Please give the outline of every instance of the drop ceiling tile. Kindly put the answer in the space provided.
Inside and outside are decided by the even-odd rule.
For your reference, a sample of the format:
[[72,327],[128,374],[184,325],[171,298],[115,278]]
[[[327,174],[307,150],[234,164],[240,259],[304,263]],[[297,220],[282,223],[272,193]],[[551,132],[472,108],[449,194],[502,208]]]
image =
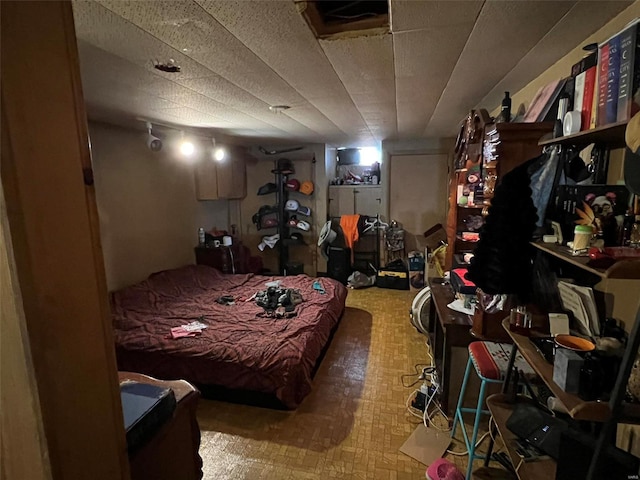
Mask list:
[[[386,138],[393,138],[397,133],[397,114],[395,106],[395,87],[393,53],[392,36],[389,34],[354,38],[342,38],[334,40],[321,40],[320,43],[325,53],[374,136],[379,139]],[[378,105],[384,109],[374,113],[370,105]]]
[[[390,0],[391,27],[392,33],[429,29],[440,29],[449,30],[451,34],[461,27],[460,36],[464,37],[469,18],[475,19],[486,0],[463,1],[433,0]],[[445,45],[445,39],[441,39],[440,45]]]
[[198,0],[199,4],[245,45],[265,62],[282,78],[342,131],[348,134],[366,129],[366,125],[338,76],[319,45],[317,40],[303,19],[293,2],[283,1],[214,1]]
[[396,82],[396,93],[398,116],[398,130],[407,138],[418,138],[422,136],[444,89],[473,28],[477,17],[482,6],[482,2],[428,2],[402,1],[392,3],[392,22],[394,32],[402,26],[407,30],[394,33],[393,40]]
[[265,63],[196,3],[191,1],[138,1],[100,0],[100,4],[150,34],[175,50],[192,59],[213,72],[218,73],[229,81],[269,104],[293,103],[303,101],[302,97],[281,78]]
[[[139,27],[94,2],[80,2],[74,5],[74,15],[77,15],[78,35],[82,40],[122,58],[136,66],[144,68],[179,85],[190,80],[212,77],[214,72],[149,34]],[[322,129],[318,132],[287,117],[283,118],[276,118],[269,113],[265,102],[264,113],[261,114],[262,119],[268,121],[270,125],[290,131],[292,135],[301,135],[314,136],[323,135]],[[170,52],[183,71],[178,74],[169,74],[156,71],[147,59],[150,51],[163,51]],[[220,84],[219,97],[226,97],[225,90],[230,90],[232,95],[244,97],[245,102],[253,102],[252,95],[221,77],[217,80]],[[312,126],[319,118],[321,123],[326,125],[326,117],[315,111],[315,119],[313,112],[305,121]],[[227,115],[242,119],[241,113],[229,110]],[[108,19],[104,24],[97,21],[96,17]],[[109,25],[110,30],[100,30],[102,25]],[[146,4],[134,2],[137,8]],[[304,100],[296,96],[301,104]],[[247,112],[255,110],[250,107]],[[117,29],[112,27],[117,24]],[[171,57],[167,53],[166,58]]]

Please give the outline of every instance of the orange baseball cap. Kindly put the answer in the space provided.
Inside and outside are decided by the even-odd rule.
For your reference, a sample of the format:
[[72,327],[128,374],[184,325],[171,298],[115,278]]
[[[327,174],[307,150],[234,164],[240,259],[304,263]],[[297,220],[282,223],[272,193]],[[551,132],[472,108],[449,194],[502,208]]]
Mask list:
[[314,186],[312,182],[310,181],[306,181],[302,182],[299,189],[300,193],[302,193],[306,195],[310,195],[312,194],[314,190]]

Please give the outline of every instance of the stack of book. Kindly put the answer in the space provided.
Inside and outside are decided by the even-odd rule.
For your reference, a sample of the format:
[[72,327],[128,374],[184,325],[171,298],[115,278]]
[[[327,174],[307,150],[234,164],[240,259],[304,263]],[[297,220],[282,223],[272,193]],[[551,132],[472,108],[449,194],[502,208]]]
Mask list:
[[574,95],[573,110],[581,112],[581,130],[586,130],[628,120],[640,110],[640,19],[636,19],[619,32],[598,45],[598,49],[575,64],[572,68],[571,77],[574,81]]

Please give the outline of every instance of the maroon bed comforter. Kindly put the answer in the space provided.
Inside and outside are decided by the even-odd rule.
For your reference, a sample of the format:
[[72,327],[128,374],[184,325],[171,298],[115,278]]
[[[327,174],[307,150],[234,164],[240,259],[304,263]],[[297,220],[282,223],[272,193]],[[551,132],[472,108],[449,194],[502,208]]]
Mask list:
[[[165,379],[181,378],[199,384],[263,392],[273,394],[288,408],[296,408],[311,389],[311,376],[317,360],[345,306],[346,290],[342,284],[329,278],[319,279],[327,293],[323,295],[311,288],[315,279],[304,275],[285,277],[267,277],[250,274],[226,275],[211,267],[192,265],[155,274],[144,281],[111,294],[111,304],[119,369],[139,372]],[[256,316],[264,310],[252,301],[241,301],[227,307],[214,301],[225,294],[248,299],[255,293],[266,288],[264,283],[275,279],[281,280],[281,287],[299,289],[305,300],[296,307],[297,316],[288,320]],[[209,326],[198,337],[170,338],[170,329],[200,319]]]

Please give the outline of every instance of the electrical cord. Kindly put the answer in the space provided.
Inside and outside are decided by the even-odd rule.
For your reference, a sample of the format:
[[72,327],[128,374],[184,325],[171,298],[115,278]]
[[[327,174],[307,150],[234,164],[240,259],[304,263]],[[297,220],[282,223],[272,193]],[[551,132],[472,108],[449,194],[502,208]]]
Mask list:
[[[406,389],[412,387],[421,381],[426,379],[426,375],[434,372],[436,368],[429,364],[417,363],[419,364],[414,365],[414,373],[406,374],[401,375],[400,379],[402,384]],[[416,381],[410,384],[409,385],[405,384],[405,377],[411,377],[415,376],[417,375],[420,377]],[[423,367],[421,371],[418,371],[418,367]]]
[[[491,422],[495,423],[493,416],[490,416],[488,426],[489,430],[482,435],[476,442],[475,447],[476,448],[481,444],[488,435],[491,437],[495,444],[495,439],[491,433]],[[451,450],[447,450],[446,452],[452,455],[457,456],[465,456],[469,454],[468,449],[463,452],[455,452]],[[502,449],[504,445],[504,441],[503,444],[500,448],[495,450],[496,453]],[[464,426],[461,427],[464,428]]]
[[419,414],[414,412],[414,408],[410,406],[410,401],[419,391],[420,390],[416,389],[407,397],[406,403],[405,401],[405,406],[408,412],[412,415],[419,418],[422,418],[422,414]]

